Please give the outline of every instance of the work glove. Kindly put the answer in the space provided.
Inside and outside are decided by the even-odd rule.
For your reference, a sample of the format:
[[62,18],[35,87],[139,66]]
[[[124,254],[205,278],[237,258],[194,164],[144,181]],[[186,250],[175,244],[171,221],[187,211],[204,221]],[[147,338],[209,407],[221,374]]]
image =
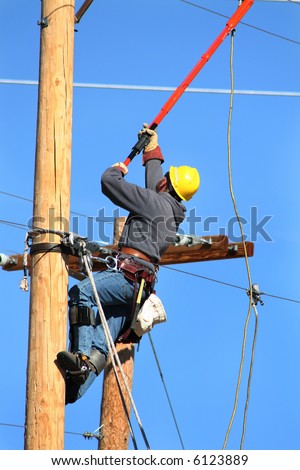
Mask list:
[[144,152],[148,152],[154,150],[158,145],[158,138],[157,134],[154,130],[150,129],[149,128],[147,123],[144,123],[143,125],[143,129],[138,132],[138,138],[139,138],[145,133],[147,133],[149,135],[150,139],[150,141],[148,145],[144,148]]
[[128,169],[126,165],[122,162],[118,162],[114,164],[113,163],[112,167],[115,167],[119,169],[123,174],[124,175],[126,175],[128,173]]
[[144,167],[148,161],[151,160],[159,160],[162,164],[164,161],[164,159],[160,148],[158,144],[158,138],[157,133],[153,130],[148,128],[148,124],[144,123],[143,125],[143,129],[139,131],[138,135],[139,139],[142,134],[147,133],[150,137],[150,141],[143,151],[142,164]]

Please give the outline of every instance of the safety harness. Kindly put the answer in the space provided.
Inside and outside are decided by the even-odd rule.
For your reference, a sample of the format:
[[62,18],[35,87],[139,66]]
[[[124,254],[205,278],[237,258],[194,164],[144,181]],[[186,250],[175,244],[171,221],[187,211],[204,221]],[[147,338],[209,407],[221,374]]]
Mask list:
[[[113,271],[122,272],[125,277],[128,281],[133,283],[134,291],[130,324],[126,324],[117,341],[125,343],[139,343],[143,334],[150,330],[139,326],[145,324],[144,319],[138,320],[138,315],[142,306],[152,294],[152,302],[148,304],[148,309],[155,305],[153,309],[153,324],[165,321],[166,317],[164,313],[157,313],[157,307],[160,301],[153,297],[156,294],[154,288],[158,271],[158,265],[147,260],[147,256],[139,251],[125,247],[121,247],[117,250],[112,250],[102,246],[96,242],[89,242],[86,238],[76,234],[38,228],[35,228],[28,232],[26,236],[23,262],[24,266],[24,278],[27,278],[27,254],[30,247],[30,254],[49,252],[59,252],[70,255],[78,256],[81,261],[83,275],[87,276],[87,273],[82,262],[82,251],[81,247],[83,241],[85,248],[85,255],[88,260],[89,267],[92,271],[93,261],[100,262],[107,266],[103,269],[109,269]],[[95,312],[92,308],[83,307],[73,308],[69,308],[69,320],[71,329],[75,332],[76,328],[71,328],[76,325],[87,325],[96,326]],[[31,243],[32,238],[42,233],[54,233],[60,235],[61,239],[60,243]],[[96,257],[91,254],[96,251],[103,255],[103,257]],[[147,309],[145,315],[149,318],[149,313]],[[157,321],[158,317],[162,319]]]

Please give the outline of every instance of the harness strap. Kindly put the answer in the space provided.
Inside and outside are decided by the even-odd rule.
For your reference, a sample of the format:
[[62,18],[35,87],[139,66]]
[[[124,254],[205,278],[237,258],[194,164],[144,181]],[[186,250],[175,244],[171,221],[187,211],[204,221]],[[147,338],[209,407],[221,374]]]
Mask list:
[[90,325],[94,327],[96,326],[96,321],[94,311],[92,308],[86,307],[80,307],[72,306],[69,310],[69,318],[70,326],[77,325]]
[[74,256],[74,250],[71,248],[61,243],[51,243],[42,242],[40,243],[35,243],[31,246],[30,250],[30,254],[33,255],[37,253],[41,253],[48,252],[56,253],[73,254]]

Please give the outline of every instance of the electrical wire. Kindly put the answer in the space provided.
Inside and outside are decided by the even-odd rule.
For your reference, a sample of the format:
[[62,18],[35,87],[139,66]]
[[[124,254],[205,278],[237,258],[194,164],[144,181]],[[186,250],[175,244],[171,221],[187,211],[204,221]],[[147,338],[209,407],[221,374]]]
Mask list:
[[[269,31],[250,24],[242,21],[238,23],[248,27],[249,27],[264,33],[295,44],[300,45],[300,42],[275,33]],[[188,0],[179,0],[182,2],[190,5],[208,12],[222,17],[227,19],[229,18],[228,16],[215,11],[199,5],[192,2]]]
[[[24,429],[25,427],[24,425],[20,425],[7,423],[0,423],[0,426],[9,427],[13,427],[20,428]],[[68,431],[64,431],[64,434],[77,435],[83,437],[85,437],[85,433],[73,432]]]
[[18,222],[13,222],[1,219],[0,220],[0,224],[8,225],[13,227],[15,228],[22,229],[27,231],[28,230],[28,226],[26,224],[16,223]]
[[[0,190],[0,194],[2,194],[11,197],[26,201],[27,202],[33,203],[33,200],[25,197],[3,191]],[[78,212],[70,211],[70,213],[76,215],[81,216],[87,218],[91,217],[86,215]],[[110,222],[104,219],[100,219],[98,216],[96,220],[105,222],[113,224],[112,223],[114,222]]]
[[0,191],[0,194],[6,195],[12,197],[23,200],[25,200],[25,201],[33,203],[33,200],[22,196],[20,196],[10,193],[2,191]]
[[[175,91],[177,87],[163,86],[130,85],[118,84],[85,83],[74,83],[72,86],[82,88],[106,89],[119,90],[146,91],[171,92]],[[234,95],[268,96],[287,97],[300,97],[300,92],[280,91],[254,90],[236,90],[234,90]],[[188,87],[185,91],[185,93],[201,93],[224,94],[230,94],[232,91],[225,89],[199,88]],[[38,86],[38,81],[19,80],[11,79],[0,79],[0,84],[30,85]]]
[[[233,93],[230,94],[230,104],[228,120],[227,142],[228,146],[228,165],[229,185],[230,193],[237,221],[240,229],[244,251],[246,268],[249,287],[249,303],[248,310],[245,322],[240,363],[236,388],[234,403],[232,413],[226,433],[223,445],[223,449],[226,449],[229,436],[237,410],[241,382],[245,357],[245,353],[248,331],[249,321],[251,316],[253,295],[252,290],[252,284],[250,268],[247,251],[243,226],[238,211],[233,188],[231,161],[231,127],[233,107]],[[230,61],[230,67],[231,89],[234,90],[234,75],[233,66],[234,44],[234,35],[235,31],[233,30],[231,34]],[[248,406],[249,401],[246,401],[244,410],[243,431],[240,448],[241,450],[243,447],[243,443],[245,431]],[[254,357],[255,340],[252,344],[252,354],[250,370],[252,372]],[[249,375],[248,380],[247,396],[250,396],[251,375]],[[256,317],[254,338],[256,339],[256,335],[258,326],[257,317]]]
[[194,273],[189,272],[175,268],[173,268],[164,265],[160,267],[166,269],[167,269],[184,274],[192,276],[198,278],[210,281],[221,284],[227,286],[242,290],[247,291],[247,289],[243,287],[230,283],[205,276]]
[[[166,269],[167,269],[187,275],[202,279],[213,282],[230,287],[242,290],[246,292],[248,291],[248,288],[247,288],[230,283],[212,278],[194,273],[193,273],[175,268],[172,268],[164,265],[160,267]],[[286,301],[300,304],[300,300],[271,294],[265,292],[261,292],[261,294],[270,297]]]
[[158,358],[152,338],[150,332],[148,332],[148,336],[156,362],[165,392],[173,418],[177,432],[183,451],[185,449],[184,445],[179,428],[174,411],[170,398],[164,379]]
[[[258,313],[255,305],[252,302],[252,308],[254,309],[255,315],[255,325],[252,344],[251,353],[250,365],[247,386],[247,391],[245,405],[244,409],[243,424],[241,439],[240,444],[240,449],[243,449],[246,430],[247,418],[247,414],[249,405],[250,397],[251,382],[252,378],[253,368],[255,356],[255,352],[257,336],[258,326]],[[250,299],[251,302],[254,299]]]

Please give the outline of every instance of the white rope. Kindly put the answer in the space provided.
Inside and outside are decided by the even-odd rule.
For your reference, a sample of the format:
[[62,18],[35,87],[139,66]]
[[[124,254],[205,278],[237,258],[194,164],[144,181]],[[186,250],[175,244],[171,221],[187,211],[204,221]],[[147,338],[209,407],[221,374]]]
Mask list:
[[116,369],[116,362],[117,362],[124,384],[138,423],[146,445],[147,449],[150,450],[149,444],[144,432],[140,418],[131,393],[130,389],[117,352],[113,339],[110,332],[104,312],[100,301],[95,283],[94,278],[90,269],[86,255],[84,253],[82,258],[85,266],[86,272],[90,280],[93,291],[104,331],[112,363],[116,376],[118,377]]

